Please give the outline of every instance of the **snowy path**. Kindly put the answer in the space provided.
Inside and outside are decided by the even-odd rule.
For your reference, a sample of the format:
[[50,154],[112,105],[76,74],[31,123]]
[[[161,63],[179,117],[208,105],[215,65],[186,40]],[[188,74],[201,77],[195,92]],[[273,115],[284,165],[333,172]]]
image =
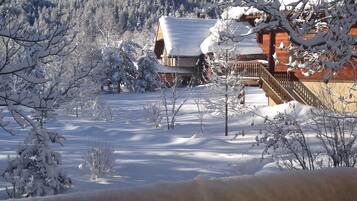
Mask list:
[[[145,120],[143,109],[145,104],[159,100],[160,93],[148,93],[146,94],[134,94],[104,95],[103,99],[110,105],[113,111],[113,120],[109,122],[78,119],[62,114],[58,116],[57,120],[48,123],[48,127],[63,133],[67,140],[64,147],[54,147],[63,154],[63,166],[65,170],[73,179],[73,187],[68,192],[81,191],[87,191],[135,186],[162,181],[171,181],[188,180],[198,176],[215,177],[249,174],[254,174],[262,169],[264,165],[260,160],[260,150],[252,147],[257,131],[250,127],[251,116],[247,115],[240,116],[230,122],[231,136],[223,137],[223,121],[212,116],[206,117],[205,126],[206,133],[202,136],[197,137],[200,131],[195,106],[192,99],[184,106],[181,113],[177,118],[177,128],[168,132],[164,124],[161,128],[155,128]],[[78,165],[82,162],[82,158],[91,141],[101,141],[110,142],[115,148],[116,160],[115,175],[95,181],[90,180],[88,171],[79,169]],[[25,131],[15,136],[11,136],[5,133],[1,133],[0,144],[0,164],[3,168],[6,163],[7,155],[14,153],[15,147],[25,137]],[[247,88],[246,104],[258,106],[265,106],[267,102],[265,95],[259,88]],[[232,141],[234,134],[244,129],[248,134],[244,137]],[[197,88],[197,94],[201,95],[201,89]],[[2,197],[6,196],[2,193]]]

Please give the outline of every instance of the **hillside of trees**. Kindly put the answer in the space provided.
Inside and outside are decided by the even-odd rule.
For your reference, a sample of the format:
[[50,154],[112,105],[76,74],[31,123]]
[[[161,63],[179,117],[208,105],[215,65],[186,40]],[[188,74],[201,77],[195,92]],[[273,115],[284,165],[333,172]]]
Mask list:
[[138,43],[147,43],[148,37],[153,37],[153,33],[159,18],[164,15],[196,17],[200,13],[205,13],[208,17],[215,18],[219,15],[215,6],[216,0],[148,0],[144,1],[136,0],[70,0],[66,1],[54,0],[29,0],[24,3],[24,7],[28,14],[28,19],[32,24],[43,8],[59,8],[65,13],[69,13],[78,17],[75,21],[79,31],[83,31],[90,41],[98,41],[100,38],[106,40],[115,40],[136,38],[140,35]]

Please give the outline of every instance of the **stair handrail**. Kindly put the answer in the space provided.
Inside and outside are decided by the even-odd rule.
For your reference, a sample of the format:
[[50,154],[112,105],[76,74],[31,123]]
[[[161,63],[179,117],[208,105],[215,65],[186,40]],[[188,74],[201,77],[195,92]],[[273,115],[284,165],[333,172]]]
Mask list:
[[[243,76],[247,76],[256,77],[260,79],[266,83],[270,89],[274,91],[281,100],[283,102],[289,101],[296,100],[305,104],[310,105],[317,107],[322,107],[324,106],[321,100],[308,88],[293,74],[288,75],[287,73],[273,75],[267,70],[265,66],[260,63],[254,62],[233,62],[233,67],[235,71]],[[274,76],[279,76],[280,80],[276,77]],[[279,75],[284,75],[280,77]]]
[[235,63],[231,63],[234,71],[235,71],[242,76],[249,76],[261,78],[268,86],[279,98],[282,102],[285,102],[295,100],[295,99],[282,85],[261,63],[253,62],[233,62]]
[[277,94],[281,98],[283,102],[286,102],[291,101],[296,99],[292,96],[292,95],[277,79],[262,65],[260,65],[260,78],[268,84]]

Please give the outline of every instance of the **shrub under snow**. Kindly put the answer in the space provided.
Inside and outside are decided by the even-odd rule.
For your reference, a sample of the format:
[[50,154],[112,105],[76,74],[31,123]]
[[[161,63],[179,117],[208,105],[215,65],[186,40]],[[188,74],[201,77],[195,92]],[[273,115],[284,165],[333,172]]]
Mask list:
[[85,162],[81,164],[80,167],[85,167],[89,168],[91,175],[92,179],[95,179],[109,175],[114,172],[115,161],[114,150],[115,152],[113,145],[107,142],[93,142],[90,146],[87,152],[83,158]]
[[162,118],[163,118],[161,112],[162,114],[162,109],[161,102],[157,102],[155,103],[151,103],[145,106],[144,107],[144,111],[146,115],[146,119],[156,127],[154,128],[159,128],[161,124]]
[[357,163],[357,134],[356,130],[357,126],[357,115],[354,113],[333,111],[322,108],[311,108],[304,118],[298,118],[298,110],[295,103],[290,103],[288,111],[281,112],[272,118],[265,117],[266,126],[263,130],[263,135],[257,136],[257,145],[263,144],[264,148],[262,155],[264,156],[271,155],[276,162],[284,168],[310,170],[323,168],[356,167]]

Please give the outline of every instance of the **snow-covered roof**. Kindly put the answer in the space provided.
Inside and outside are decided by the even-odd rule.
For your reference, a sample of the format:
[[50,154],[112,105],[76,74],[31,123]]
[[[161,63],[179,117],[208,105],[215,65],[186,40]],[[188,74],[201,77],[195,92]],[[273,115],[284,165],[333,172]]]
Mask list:
[[262,11],[260,11],[252,7],[231,7],[227,9],[221,14],[222,18],[226,18],[240,20],[243,15],[252,15],[260,13],[262,13]]
[[[251,26],[248,23],[244,22],[233,22],[235,23],[231,25],[235,27],[230,28],[233,29],[234,35],[235,35],[241,40],[238,42],[233,43],[235,44],[229,44],[228,50],[229,49],[231,49],[237,55],[246,55],[259,54],[263,54],[263,50],[259,46],[256,40],[256,34],[251,34],[247,35],[247,33],[250,33]],[[221,24],[217,23],[216,26],[211,29],[211,33],[209,37],[207,37],[201,45],[201,51],[205,54],[215,52],[222,46],[223,49],[224,44],[219,44],[219,36],[217,36],[217,28],[219,32],[221,28]]]
[[217,20],[209,19],[199,19],[183,18],[179,18],[164,16],[160,18],[159,22],[162,30],[165,43],[165,48],[169,56],[198,56],[202,54],[200,49],[200,45],[209,34],[210,33],[209,29],[214,26]]
[[[211,35],[212,29],[215,28],[216,24],[219,20],[207,19],[199,19],[183,18],[169,17],[165,16],[160,18],[159,22],[162,30],[165,43],[165,48],[168,55],[173,56],[197,56],[208,53],[213,52],[213,47],[218,43]],[[246,36],[237,44],[237,48],[235,48],[236,53],[240,55],[259,54],[263,54],[262,49],[258,45],[256,41],[256,37],[255,33],[250,35]],[[236,25],[239,31],[238,35],[243,35],[249,32],[250,28],[251,28],[249,24],[242,22],[237,22]],[[252,12],[252,9],[244,8],[241,12]]]

